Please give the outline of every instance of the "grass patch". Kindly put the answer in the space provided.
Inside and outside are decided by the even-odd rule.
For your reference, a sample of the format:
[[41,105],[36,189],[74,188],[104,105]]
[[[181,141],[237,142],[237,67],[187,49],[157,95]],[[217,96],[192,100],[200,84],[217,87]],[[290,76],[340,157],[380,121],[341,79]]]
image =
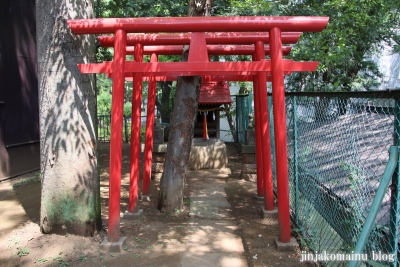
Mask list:
[[26,256],[29,254],[29,248],[17,248],[18,252],[17,250],[17,254],[19,257]]
[[41,180],[40,175],[40,173],[38,172],[33,175],[35,176],[30,177],[20,181],[13,184],[13,188],[17,188],[34,182],[39,182]]

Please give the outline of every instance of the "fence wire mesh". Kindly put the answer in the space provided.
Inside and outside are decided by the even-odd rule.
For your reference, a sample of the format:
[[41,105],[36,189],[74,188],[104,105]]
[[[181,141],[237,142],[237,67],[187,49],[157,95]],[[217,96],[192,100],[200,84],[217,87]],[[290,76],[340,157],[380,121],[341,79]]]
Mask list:
[[[400,94],[396,92],[367,92],[363,93],[307,93],[287,93],[286,98],[286,108],[291,215],[296,226],[294,230],[298,232],[302,243],[314,253],[351,254],[359,237],[382,177],[389,158],[388,149],[393,145],[398,145],[399,127],[399,104]],[[360,262],[358,266],[373,266],[374,262],[390,266],[398,266],[399,214],[397,192],[398,175],[396,172],[381,204],[366,246],[363,252],[369,260]],[[347,266],[348,261],[325,261],[324,266]],[[269,95],[271,127],[271,137],[274,141],[272,97]],[[276,149],[272,140],[272,154]],[[273,154],[274,167],[276,162]]]
[[[340,93],[286,93],[286,106],[290,197],[291,215],[302,244],[315,253],[325,252],[329,254],[351,255],[362,230],[389,159],[389,148],[393,145],[400,146],[400,92],[377,92]],[[375,262],[388,266],[399,266],[399,212],[400,200],[398,188],[400,173],[396,172],[381,204],[366,246],[362,253],[367,255],[368,261],[362,261],[357,266],[376,266]],[[249,121],[248,115],[252,112],[252,96],[232,96],[232,105],[223,109],[220,114],[220,139],[226,142],[244,142],[244,133]],[[110,142],[110,115],[98,116],[98,142]],[[273,167],[274,179],[276,179],[272,96],[269,96]],[[123,142],[129,142],[131,117],[124,117],[123,134]],[[347,266],[347,261],[321,261],[326,266]]]

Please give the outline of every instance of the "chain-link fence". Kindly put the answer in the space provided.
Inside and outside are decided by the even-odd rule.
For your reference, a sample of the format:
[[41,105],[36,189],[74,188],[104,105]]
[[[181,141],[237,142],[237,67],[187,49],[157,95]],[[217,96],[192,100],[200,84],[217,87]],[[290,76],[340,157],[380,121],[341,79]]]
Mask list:
[[[304,246],[309,248],[312,252],[349,255],[353,252],[374,200],[389,158],[389,150],[392,145],[398,145],[399,135],[399,108],[400,92],[379,92],[341,93],[287,93],[286,98],[286,107],[291,215],[295,225],[294,230],[298,232]],[[390,266],[399,266],[398,253],[399,229],[398,176],[397,172],[393,176],[391,185],[386,190],[386,194],[379,205],[377,214],[365,248],[362,252],[369,260],[361,262],[358,266],[376,266],[375,262]],[[325,266],[347,266],[348,261],[324,261]],[[270,102],[272,150],[274,155],[273,109]],[[274,167],[276,161],[273,154]],[[268,100],[272,102],[271,95]]]
[[[399,266],[399,201],[398,192],[399,175],[396,171],[381,203],[376,207],[371,207],[375,198],[389,159],[389,150],[391,146],[399,144],[400,136],[400,91],[379,91],[378,92],[320,93],[287,93],[286,100],[289,172],[291,215],[302,244],[313,252],[332,254],[350,255],[354,250],[371,209],[378,209],[367,243],[362,252],[369,259],[358,266],[376,266],[375,262],[389,266]],[[248,114],[252,113],[252,96],[232,96],[232,105],[223,109],[220,114],[220,139],[226,142],[244,142],[244,135],[248,122]],[[98,116],[98,141],[108,142],[110,137],[110,115]],[[124,142],[129,142],[131,117],[124,117],[123,136]],[[269,95],[270,108],[273,168],[275,167],[272,99]],[[324,261],[325,266],[346,266],[348,261]]]

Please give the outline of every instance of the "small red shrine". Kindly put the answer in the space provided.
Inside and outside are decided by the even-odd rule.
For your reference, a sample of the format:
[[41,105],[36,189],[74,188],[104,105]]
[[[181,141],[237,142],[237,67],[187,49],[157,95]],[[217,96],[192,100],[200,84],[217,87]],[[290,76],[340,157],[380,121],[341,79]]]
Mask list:
[[222,81],[206,81],[201,83],[199,98],[198,103],[198,112],[197,120],[195,126],[194,137],[197,138],[202,137],[203,139],[214,138],[218,140],[220,139],[220,115],[221,105],[227,104],[231,105],[232,101],[230,94],[229,86],[228,82]]

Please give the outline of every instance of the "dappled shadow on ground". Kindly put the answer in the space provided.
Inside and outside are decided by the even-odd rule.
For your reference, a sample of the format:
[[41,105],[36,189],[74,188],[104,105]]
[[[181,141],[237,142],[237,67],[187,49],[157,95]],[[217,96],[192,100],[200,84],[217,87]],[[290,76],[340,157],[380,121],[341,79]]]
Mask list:
[[12,231],[16,227],[20,227],[29,222],[32,222],[38,224],[40,215],[39,213],[40,207],[41,184],[36,172],[32,172],[12,180],[4,181],[0,183],[0,214],[1,218],[0,231],[0,236]]
[[[14,231],[0,236],[0,266],[32,266],[36,263],[45,266],[104,266],[133,266],[137,267],[160,266],[221,266],[225,267],[246,266],[300,266],[298,253],[277,252],[273,244],[273,238],[278,235],[277,221],[261,220],[260,208],[262,204],[255,199],[256,183],[240,179],[240,156],[237,152],[237,146],[228,145],[228,168],[217,172],[209,170],[189,172],[187,178],[187,186],[185,190],[185,209],[174,214],[162,214],[156,209],[159,186],[158,181],[151,181],[151,201],[139,201],[139,208],[143,210],[143,216],[138,220],[121,219],[121,235],[126,237],[126,243],[121,253],[111,253],[101,250],[99,245],[105,233],[100,233],[92,238],[75,236],[67,233],[63,235],[42,235],[37,224],[38,208],[19,198],[30,192],[35,199],[40,199],[40,190],[24,183],[16,192],[25,192],[19,196],[9,195],[16,207],[22,207],[26,224],[13,226]],[[103,224],[107,226],[108,167],[108,146],[100,145],[98,150],[100,163],[102,214]],[[126,210],[128,198],[129,171],[129,145],[124,145],[124,155],[123,162],[121,212]],[[1,196],[6,193],[0,190]]]

